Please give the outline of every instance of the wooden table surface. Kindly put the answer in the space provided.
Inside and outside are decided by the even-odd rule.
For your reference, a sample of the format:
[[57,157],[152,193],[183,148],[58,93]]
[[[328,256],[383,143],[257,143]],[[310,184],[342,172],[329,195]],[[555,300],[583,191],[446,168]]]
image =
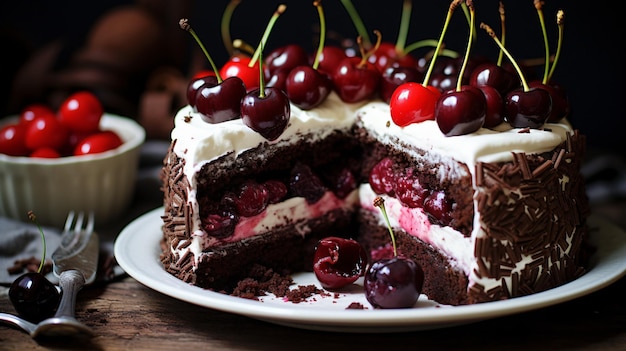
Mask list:
[[[123,275],[112,282],[85,287],[79,294],[76,309],[76,317],[94,329],[95,337],[85,340],[36,341],[20,330],[0,324],[0,350],[222,350],[226,351],[235,350],[400,350],[408,347],[412,350],[596,350],[610,351],[626,350],[626,277],[599,291],[577,299],[542,309],[449,328],[396,333],[342,333],[314,331],[287,327],[193,305],[164,295],[141,284],[131,277]],[[626,202],[595,207],[595,212],[626,229]],[[0,297],[0,311],[14,312],[5,291]]]

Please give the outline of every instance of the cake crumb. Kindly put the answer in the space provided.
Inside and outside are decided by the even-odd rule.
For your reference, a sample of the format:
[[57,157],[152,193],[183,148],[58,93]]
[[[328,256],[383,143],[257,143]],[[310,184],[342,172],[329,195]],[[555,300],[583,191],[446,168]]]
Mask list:
[[366,309],[366,307],[362,304],[358,302],[352,302],[351,304],[346,307],[346,309]]

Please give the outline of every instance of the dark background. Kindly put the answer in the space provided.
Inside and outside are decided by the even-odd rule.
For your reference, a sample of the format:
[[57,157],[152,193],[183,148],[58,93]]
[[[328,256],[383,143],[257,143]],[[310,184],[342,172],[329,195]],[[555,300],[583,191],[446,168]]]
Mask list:
[[[11,95],[16,73],[22,65],[38,53],[39,48],[56,40],[62,40],[63,49],[55,61],[53,69],[61,69],[68,64],[73,54],[85,45],[86,38],[93,23],[118,5],[147,3],[163,16],[166,35],[161,45],[162,64],[176,67],[185,74],[189,74],[190,53],[198,48],[192,38],[178,28],[178,16],[187,17],[219,66],[228,56],[220,39],[219,28],[222,13],[228,1],[129,1],[113,0],[92,2],[72,0],[49,1],[23,0],[2,3],[0,13],[0,35],[4,65],[0,89],[0,112],[4,115],[13,113],[28,100],[20,101]],[[592,151],[598,150],[624,155],[626,148],[626,137],[624,133],[624,63],[621,54],[625,41],[622,15],[609,0],[586,1],[545,0],[544,11],[550,42],[550,50],[554,53],[558,33],[555,19],[558,8],[565,11],[564,46],[554,79],[567,89],[572,111],[569,120],[587,135],[588,145]],[[231,25],[232,38],[240,38],[256,46],[272,13],[280,2],[287,5],[287,10],[276,23],[268,42],[266,51],[287,43],[301,43],[308,51],[313,51],[317,36],[316,29],[318,22],[317,12],[309,0],[257,1],[243,0],[235,11]],[[507,47],[518,60],[544,58],[544,46],[537,13],[531,0],[508,0],[504,2],[507,16]],[[374,1],[352,0],[369,30],[379,29],[383,34],[383,40],[395,42],[400,20],[402,0]],[[427,38],[438,39],[450,1],[432,1],[414,1],[408,43]],[[327,0],[323,2],[330,37],[335,34],[353,39],[357,35],[351,20],[339,0]],[[467,25],[461,10],[453,15],[445,40],[448,48],[464,53],[467,38]],[[493,0],[475,0],[477,23],[484,21],[500,33],[498,2]],[[498,49],[495,43],[480,29],[474,52],[495,59]],[[47,78],[42,76],[42,84]]]

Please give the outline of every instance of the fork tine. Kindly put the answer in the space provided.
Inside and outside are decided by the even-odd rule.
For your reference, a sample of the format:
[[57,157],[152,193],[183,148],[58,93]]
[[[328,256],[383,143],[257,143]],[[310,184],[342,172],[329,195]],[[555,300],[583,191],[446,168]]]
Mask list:
[[93,218],[95,217],[93,211],[90,211],[88,215],[88,221],[85,230],[87,233],[91,233],[93,232],[95,219]]
[[70,211],[68,214],[65,224],[64,228],[64,232],[68,232],[71,230],[74,219],[75,213],[74,211]]
[[74,225],[74,231],[76,234],[77,235],[81,232],[83,224],[84,217],[84,213],[83,212],[79,212],[78,216]]

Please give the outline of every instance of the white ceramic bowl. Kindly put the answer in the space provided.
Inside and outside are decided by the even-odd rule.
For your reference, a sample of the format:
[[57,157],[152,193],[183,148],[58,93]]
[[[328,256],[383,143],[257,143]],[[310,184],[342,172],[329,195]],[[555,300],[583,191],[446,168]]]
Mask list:
[[[40,225],[62,227],[69,211],[93,211],[95,215],[96,225],[114,220],[128,208],[133,198],[139,164],[140,149],[145,140],[145,130],[133,119],[104,113],[100,124],[102,129],[115,131],[125,143],[116,149],[101,153],[81,156],[72,156],[53,159],[21,157],[16,157],[0,154],[0,216],[24,221],[28,221],[27,213],[33,210]],[[7,123],[11,118],[0,122]]]

